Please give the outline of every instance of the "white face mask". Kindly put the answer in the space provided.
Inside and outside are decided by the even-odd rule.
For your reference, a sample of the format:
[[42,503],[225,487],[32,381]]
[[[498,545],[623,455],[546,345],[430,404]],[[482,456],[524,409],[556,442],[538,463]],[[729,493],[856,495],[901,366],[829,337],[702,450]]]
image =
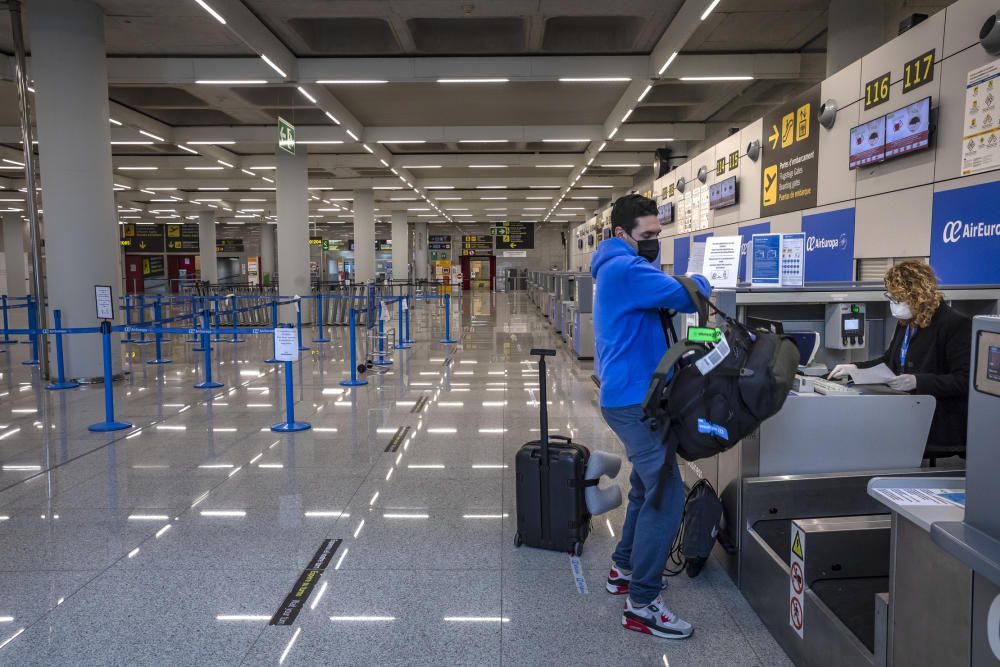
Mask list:
[[904,303],[896,303],[890,302],[891,315],[898,320],[912,320],[913,316],[912,312],[908,304]]

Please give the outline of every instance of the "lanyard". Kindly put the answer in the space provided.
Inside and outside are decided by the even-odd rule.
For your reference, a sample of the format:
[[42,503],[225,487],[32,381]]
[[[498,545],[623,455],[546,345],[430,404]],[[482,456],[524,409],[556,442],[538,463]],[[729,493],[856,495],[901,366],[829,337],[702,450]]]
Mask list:
[[912,333],[911,327],[907,325],[900,348],[900,371],[904,371],[906,359],[911,341]]

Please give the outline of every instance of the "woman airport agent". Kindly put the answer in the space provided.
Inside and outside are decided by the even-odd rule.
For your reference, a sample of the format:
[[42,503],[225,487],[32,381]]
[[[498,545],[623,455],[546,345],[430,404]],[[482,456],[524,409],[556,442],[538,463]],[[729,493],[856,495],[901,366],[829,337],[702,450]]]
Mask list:
[[899,321],[887,351],[880,357],[856,364],[837,365],[830,374],[831,379],[843,378],[858,368],[868,368],[883,362],[898,376],[888,383],[891,388],[909,393],[932,395],[937,402],[925,450],[925,459],[965,454],[967,425],[968,388],[970,368],[971,320],[955,311],[943,301],[935,274],[929,265],[914,261],[905,261],[889,269],[884,280],[891,313]]

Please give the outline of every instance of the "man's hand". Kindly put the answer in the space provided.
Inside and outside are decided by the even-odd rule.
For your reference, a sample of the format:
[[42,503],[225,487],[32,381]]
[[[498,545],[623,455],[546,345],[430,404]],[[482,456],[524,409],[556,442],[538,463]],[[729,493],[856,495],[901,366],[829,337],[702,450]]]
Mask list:
[[703,296],[707,298],[711,296],[712,292],[712,286],[705,276],[698,274],[690,274],[690,277],[697,283],[699,290]]
[[827,377],[831,380],[835,380],[847,378],[852,372],[857,370],[857,366],[854,364],[841,364],[834,367]]
[[889,387],[897,391],[910,392],[916,389],[917,384],[915,375],[909,374],[904,374],[896,377],[888,382]]

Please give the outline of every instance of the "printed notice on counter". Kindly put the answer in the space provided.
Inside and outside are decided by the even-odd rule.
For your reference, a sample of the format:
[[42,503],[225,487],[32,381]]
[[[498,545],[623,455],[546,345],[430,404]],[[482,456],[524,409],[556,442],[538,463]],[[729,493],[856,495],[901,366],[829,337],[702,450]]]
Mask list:
[[742,236],[727,236],[725,237],[709,237],[706,242],[703,272],[714,288],[736,288],[737,284],[742,246]]
[[774,233],[772,234],[754,234],[751,239],[750,261],[751,265],[751,286],[768,286],[777,287],[781,285],[780,263],[781,245],[781,234]]
[[97,318],[103,320],[113,320],[115,316],[114,311],[114,305],[111,286],[95,285],[95,294]]
[[299,349],[297,332],[296,328],[280,327],[274,329],[274,359],[281,361],[297,361],[299,358]]
[[704,274],[704,268],[706,245],[704,241],[692,242],[690,249],[690,253],[688,262],[687,273],[692,274]]
[[964,490],[948,489],[898,488],[878,488],[873,491],[891,502],[901,506],[952,506],[965,507],[965,495]]
[[967,74],[966,103],[962,138],[963,142],[961,172],[963,176],[993,169],[1000,167],[1000,110],[997,103],[997,97],[1000,92],[1000,58],[987,65],[974,69]]
[[802,287],[804,282],[805,233],[795,233],[793,234],[783,234],[781,241],[781,287]]

